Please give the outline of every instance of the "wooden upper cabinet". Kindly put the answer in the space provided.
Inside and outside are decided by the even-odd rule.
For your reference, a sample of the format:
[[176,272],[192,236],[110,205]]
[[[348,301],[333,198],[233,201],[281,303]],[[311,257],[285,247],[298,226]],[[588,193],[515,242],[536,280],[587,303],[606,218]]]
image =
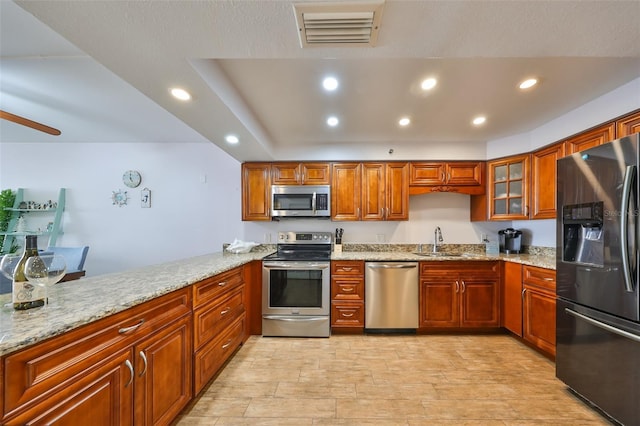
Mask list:
[[409,220],[409,163],[386,163],[386,193],[385,220]]
[[637,111],[616,121],[616,138],[619,138],[640,132],[640,110]]
[[559,143],[537,151],[533,152],[531,156],[532,162],[531,185],[531,219],[556,219],[557,206],[556,195],[557,191],[556,178],[557,160],[564,156],[564,144]]
[[332,220],[342,220],[357,221],[408,220],[409,182],[409,164],[405,163],[367,162],[363,163],[334,163],[332,173]]
[[272,163],[271,174],[272,184],[277,185],[328,185],[331,183],[330,176],[330,163]]
[[362,187],[361,210],[361,220],[375,220],[379,221],[384,220],[385,214],[384,208],[386,204],[385,197],[386,193],[385,186],[385,163],[362,163]]
[[489,170],[489,194],[488,198],[489,208],[489,220],[524,220],[528,219],[529,199],[529,191],[530,155],[526,154],[490,161],[486,164]]
[[332,167],[331,206],[331,214],[332,220],[356,221],[360,219],[362,172],[362,167],[361,163],[335,163]]
[[485,166],[484,162],[473,162],[461,161],[459,162],[413,162],[410,164],[409,183],[411,187],[411,193],[416,194],[432,192],[457,192],[471,194],[481,194],[485,192],[484,181],[484,174]]
[[565,155],[570,155],[611,141],[615,139],[615,123],[608,123],[580,134],[565,141]]
[[446,177],[446,163],[436,162],[412,162],[410,165],[410,185],[441,185],[445,183]]
[[263,221],[271,220],[270,207],[270,198],[271,186],[270,177],[271,163],[243,163],[242,168],[242,221]]

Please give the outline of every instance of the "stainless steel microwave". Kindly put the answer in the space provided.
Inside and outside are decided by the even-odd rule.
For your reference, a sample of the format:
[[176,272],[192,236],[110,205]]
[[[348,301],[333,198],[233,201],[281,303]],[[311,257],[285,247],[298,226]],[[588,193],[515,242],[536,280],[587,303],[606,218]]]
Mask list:
[[331,190],[329,185],[272,185],[271,216],[275,218],[286,217],[300,217],[329,218],[331,215],[330,203],[331,199]]

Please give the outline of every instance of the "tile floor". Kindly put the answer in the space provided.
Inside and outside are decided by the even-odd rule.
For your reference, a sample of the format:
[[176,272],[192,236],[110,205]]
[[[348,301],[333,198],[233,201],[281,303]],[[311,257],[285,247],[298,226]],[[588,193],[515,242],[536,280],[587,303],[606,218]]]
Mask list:
[[328,339],[279,338],[252,336],[238,352],[214,382],[183,412],[176,425],[219,425],[236,424],[259,425],[380,425],[606,425],[610,423],[567,391],[562,383],[554,378],[554,363],[507,335],[346,336],[335,335]]

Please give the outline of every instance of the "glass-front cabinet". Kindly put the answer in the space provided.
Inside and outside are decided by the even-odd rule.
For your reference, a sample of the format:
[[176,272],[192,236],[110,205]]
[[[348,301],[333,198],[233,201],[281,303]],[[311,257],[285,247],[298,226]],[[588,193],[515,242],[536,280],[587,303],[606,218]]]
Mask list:
[[529,189],[530,159],[529,154],[522,155],[495,160],[488,162],[490,184],[489,188],[490,216],[490,220],[500,220],[529,219]]

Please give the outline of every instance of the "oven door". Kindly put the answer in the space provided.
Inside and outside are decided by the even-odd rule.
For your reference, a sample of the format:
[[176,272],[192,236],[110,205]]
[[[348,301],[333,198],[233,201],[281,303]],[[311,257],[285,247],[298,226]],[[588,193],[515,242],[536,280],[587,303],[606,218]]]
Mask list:
[[263,286],[262,309],[263,315],[293,315],[297,316],[312,315],[330,315],[330,266],[329,262],[272,261],[263,263]]

